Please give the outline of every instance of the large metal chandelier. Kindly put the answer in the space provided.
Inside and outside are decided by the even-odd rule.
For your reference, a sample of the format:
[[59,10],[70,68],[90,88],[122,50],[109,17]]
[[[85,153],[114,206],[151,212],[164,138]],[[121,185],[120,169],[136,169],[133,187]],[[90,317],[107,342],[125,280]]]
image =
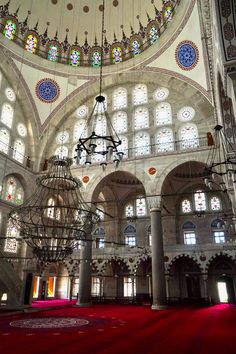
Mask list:
[[[117,167],[124,154],[119,148],[122,143],[117,134],[112,124],[106,108],[105,102],[105,98],[102,94],[102,78],[103,60],[104,50],[103,46],[104,38],[104,13],[105,9],[104,0],[103,0],[102,15],[101,49],[100,68],[100,90],[99,94],[96,98],[95,104],[91,113],[87,121],[86,126],[79,139],[76,150],[76,154],[75,158],[78,165],[82,157],[86,157],[85,164],[89,166],[93,161],[93,156],[102,155],[96,160],[100,161],[100,165],[105,169],[109,160],[113,160],[116,166]],[[101,123],[105,117],[106,121],[106,127],[101,127]],[[88,131],[88,137],[86,137],[85,131]]]
[[78,246],[79,239],[86,241],[86,234],[91,232],[92,225],[100,220],[99,216],[96,212],[96,208],[84,201],[80,192],[81,182],[72,176],[70,169],[72,163],[72,159],[55,156],[49,159],[50,167],[48,173],[44,174],[37,178],[37,187],[32,196],[21,205],[11,211],[10,217],[13,222],[20,230],[22,236],[26,243],[31,247],[34,254],[40,261],[49,262],[61,261],[72,254],[74,248]]
[[206,185],[211,188],[213,183],[219,184],[220,188],[224,191],[227,190],[225,182],[222,178],[227,178],[227,180],[236,183],[235,178],[236,180],[236,152],[232,144],[229,140],[225,134],[221,125],[216,125],[214,128],[215,132],[213,138],[213,143],[209,152],[205,168],[208,173],[208,177],[204,179]]

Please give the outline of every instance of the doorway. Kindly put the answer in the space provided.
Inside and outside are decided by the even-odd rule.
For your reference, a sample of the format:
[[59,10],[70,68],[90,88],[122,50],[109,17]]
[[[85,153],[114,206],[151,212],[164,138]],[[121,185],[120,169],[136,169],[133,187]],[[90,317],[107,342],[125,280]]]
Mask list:
[[235,301],[235,297],[233,284],[233,280],[232,278],[227,276],[222,276],[224,277],[220,277],[217,281],[217,286],[219,301],[221,303],[234,303]]

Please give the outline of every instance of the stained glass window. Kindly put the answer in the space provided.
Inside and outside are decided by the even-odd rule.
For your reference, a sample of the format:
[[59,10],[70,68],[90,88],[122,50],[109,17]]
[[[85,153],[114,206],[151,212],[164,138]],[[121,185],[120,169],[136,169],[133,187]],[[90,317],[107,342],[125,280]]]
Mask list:
[[84,119],[80,119],[75,123],[73,135],[73,140],[76,141],[81,137],[83,137],[83,138],[87,137],[87,131],[86,120]]
[[69,62],[71,66],[80,66],[81,54],[80,50],[73,48],[70,53],[70,58]]
[[134,215],[134,206],[131,204],[127,204],[125,207],[125,216],[128,217],[133,217]]
[[96,67],[100,67],[101,65],[101,50],[93,50],[92,53],[92,66],[96,68]]
[[185,213],[190,213],[192,210],[191,206],[191,202],[187,199],[183,200],[181,204],[182,212]]
[[146,214],[146,202],[145,198],[137,198],[136,201],[136,215],[139,216],[145,216]]
[[64,131],[60,132],[57,134],[56,141],[58,144],[62,144],[66,143],[69,139],[69,133],[67,131]]
[[171,128],[164,128],[164,127],[161,129],[159,129],[156,136],[157,150],[159,152],[174,151],[173,132]]
[[125,108],[127,107],[127,90],[124,88],[117,88],[113,93],[113,109],[115,110]]
[[37,46],[38,42],[38,40],[36,36],[32,34],[30,34],[27,36],[25,48],[28,52],[33,53],[37,52],[36,51]]
[[218,197],[214,196],[210,199],[210,204],[211,210],[216,211],[220,210],[221,209],[221,205],[220,200]]
[[66,158],[68,155],[68,148],[65,146],[61,146],[57,148],[55,152],[55,155],[59,157],[61,159]]
[[205,193],[199,190],[200,191],[196,191],[194,194],[195,210],[198,211],[202,211],[206,210],[206,198]]
[[164,21],[169,22],[172,20],[172,12],[173,14],[172,6],[170,5],[166,5],[168,6],[165,6],[163,13]]
[[135,105],[139,105],[147,103],[148,99],[147,93],[147,89],[146,85],[142,84],[137,84],[139,85],[136,85],[133,91],[133,104]]
[[6,22],[3,32],[4,36],[9,39],[12,40],[13,40],[16,33],[16,31],[17,27],[15,22],[14,22],[10,19],[9,18]]
[[135,130],[147,128],[149,127],[149,115],[148,108],[144,107],[138,107],[135,109],[134,116],[134,128]]
[[136,134],[134,138],[135,151],[135,155],[138,156],[140,156],[145,155],[150,153],[150,138],[148,133],[146,132],[140,132]]
[[14,142],[13,153],[13,158],[18,161],[18,162],[23,163],[24,159],[25,150],[25,146],[24,142],[20,139],[18,139]]
[[57,62],[59,58],[59,46],[55,44],[50,44],[48,50],[48,57],[47,55],[48,60],[55,62]]
[[124,229],[125,241],[126,245],[131,246],[136,246],[136,230],[134,226],[130,225],[129,225]]
[[172,111],[170,103],[164,102],[162,103],[157,104],[156,109],[156,124],[157,126],[171,124],[172,122]]
[[112,52],[112,62],[115,64],[122,62],[122,49],[119,47],[113,47]]
[[149,32],[149,39],[151,44],[153,44],[157,41],[158,37],[158,32],[157,27],[153,25],[153,26],[150,27]]
[[195,244],[196,244],[196,235],[194,231],[184,231],[184,244],[190,245]]
[[182,126],[179,133],[179,139],[181,142],[181,148],[184,149],[189,149],[198,147],[199,144],[198,139],[198,132],[197,128],[195,124],[187,124],[183,126]]
[[117,134],[118,133],[122,133],[127,132],[127,113],[123,111],[118,111],[120,112],[117,112],[113,115],[112,120],[113,126]]
[[4,183],[4,188],[5,192],[4,195],[4,199],[10,202],[18,205],[22,204],[24,195],[23,189],[20,183],[17,179],[12,176],[9,176]]
[[14,91],[10,88],[9,87],[5,89],[5,94],[8,100],[12,102],[14,102],[16,100],[16,96]]
[[20,233],[19,229],[9,221],[7,226],[6,237],[4,248],[4,252],[15,253],[17,253],[18,244],[17,239],[19,237],[19,233]]
[[5,124],[7,127],[11,128],[12,126],[14,111],[12,105],[8,103],[4,103],[2,107],[1,116],[1,122]]
[[10,135],[8,131],[6,129],[2,128],[1,130],[0,128],[0,151],[6,154],[8,153],[10,139]]
[[22,123],[19,123],[17,126],[17,130],[18,134],[22,137],[25,137],[27,134],[27,130],[26,126]]
[[134,39],[131,43],[131,49],[133,53],[134,56],[138,56],[136,55],[140,54],[141,50],[141,46],[140,42],[136,39]]

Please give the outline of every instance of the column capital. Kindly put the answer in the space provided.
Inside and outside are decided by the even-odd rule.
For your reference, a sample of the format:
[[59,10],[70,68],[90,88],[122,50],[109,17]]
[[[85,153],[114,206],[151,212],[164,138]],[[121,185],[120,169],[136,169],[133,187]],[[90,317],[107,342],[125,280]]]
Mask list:
[[161,196],[150,196],[148,197],[147,198],[148,204],[150,211],[153,210],[161,210]]

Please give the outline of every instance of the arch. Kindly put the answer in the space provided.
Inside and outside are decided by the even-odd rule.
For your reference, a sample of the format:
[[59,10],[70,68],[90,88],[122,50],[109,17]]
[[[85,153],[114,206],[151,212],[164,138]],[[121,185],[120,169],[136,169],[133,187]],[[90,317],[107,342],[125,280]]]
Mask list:
[[188,260],[192,260],[197,266],[202,274],[204,271],[204,269],[202,265],[198,260],[198,259],[194,257],[184,253],[183,253],[174,257],[170,262],[167,267],[167,272],[170,273],[171,271],[171,269],[176,261],[181,260],[187,259]]

